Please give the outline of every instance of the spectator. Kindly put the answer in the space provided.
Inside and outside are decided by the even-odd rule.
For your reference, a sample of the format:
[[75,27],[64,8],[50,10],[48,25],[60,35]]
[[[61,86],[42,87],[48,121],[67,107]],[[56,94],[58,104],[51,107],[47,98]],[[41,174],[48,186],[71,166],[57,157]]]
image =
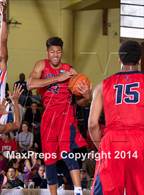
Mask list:
[[31,92],[29,90],[28,92],[27,85],[27,84],[25,80],[25,74],[24,73],[20,73],[19,76],[19,80],[14,83],[14,86],[20,84],[21,87],[22,85],[23,92],[20,97],[19,102],[22,106],[24,106],[28,104],[31,100],[30,96]]
[[41,119],[41,115],[40,111],[38,107],[38,104],[35,102],[32,103],[30,108],[27,108],[24,118],[24,120],[28,122],[33,128],[38,128],[40,124]]
[[40,133],[40,129],[41,113],[39,107],[38,109],[38,104],[35,102],[32,103],[30,108],[27,108],[24,118],[24,120],[28,122],[31,125],[33,134],[34,134],[34,148],[35,148],[37,152],[41,152],[41,146]]
[[30,159],[26,159],[24,163],[24,177],[25,183],[27,183],[33,179],[31,178],[35,175],[38,170],[40,165],[41,165],[41,161],[36,158],[35,153],[35,151]]
[[4,133],[6,134],[2,134],[2,139],[0,143],[0,151],[4,152],[7,151],[11,151],[9,152],[13,151],[17,151],[17,147],[16,142],[13,138],[12,140],[9,133]]
[[[2,187],[3,189],[3,187],[7,182],[7,178],[4,173],[0,173],[0,189],[1,190]],[[1,191],[0,191],[0,192],[1,192]]]
[[36,173],[33,177],[32,180],[35,184],[35,188],[44,188],[42,189],[47,188],[47,179],[45,177],[45,169],[44,165],[41,165]]
[[9,95],[9,85],[10,84],[6,83],[5,90],[5,96],[8,97]]
[[[15,168],[16,173],[16,177],[22,181],[24,181],[24,175],[23,170],[21,170],[20,166],[20,162],[23,160],[20,159],[13,159],[9,161],[8,166],[8,167],[12,167]],[[24,166],[23,167],[24,169]]]
[[3,155],[1,151],[0,154],[0,174],[2,171],[6,172],[7,171],[7,167],[8,161]]
[[39,90],[34,90],[33,89],[31,98],[32,102],[36,102],[37,104],[41,104],[41,97],[38,91]]
[[17,85],[19,84],[22,85],[23,93],[21,94],[27,96],[28,91],[27,86],[27,84],[25,80],[25,74],[24,73],[20,73],[19,76],[19,80],[14,83],[14,85],[18,86]]
[[24,184],[21,180],[16,177],[16,172],[15,168],[11,167],[8,169],[7,176],[8,179],[6,185],[4,187],[9,189],[16,188],[24,188]]
[[32,148],[34,136],[33,135],[30,131],[29,133],[29,126],[27,122],[22,122],[21,129],[19,130],[23,131],[19,133],[16,138],[17,142],[18,142],[19,150],[22,152],[30,150]]

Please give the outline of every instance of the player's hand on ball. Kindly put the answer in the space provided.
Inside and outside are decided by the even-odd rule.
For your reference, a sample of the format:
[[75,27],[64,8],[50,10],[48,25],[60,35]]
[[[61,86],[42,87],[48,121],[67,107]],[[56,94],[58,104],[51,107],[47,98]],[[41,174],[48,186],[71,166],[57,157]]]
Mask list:
[[66,80],[72,77],[74,74],[73,72],[67,72],[69,71],[62,73],[57,76],[58,82],[61,82]]
[[78,74],[76,71],[76,69],[75,71],[72,67],[70,70],[70,73],[74,75]]
[[91,97],[92,84],[90,87],[89,87],[86,82],[85,80],[82,80],[78,82],[77,87],[78,92],[86,99],[90,99]]

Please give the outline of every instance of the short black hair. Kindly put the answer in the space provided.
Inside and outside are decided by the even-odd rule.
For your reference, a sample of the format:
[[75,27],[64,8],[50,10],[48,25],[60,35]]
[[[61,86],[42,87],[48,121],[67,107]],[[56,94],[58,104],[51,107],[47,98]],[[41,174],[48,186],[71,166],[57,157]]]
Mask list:
[[57,37],[53,37],[49,38],[46,42],[46,47],[49,48],[52,46],[61,46],[59,47],[63,48],[63,42],[61,38]]
[[137,41],[130,40],[128,41],[127,41],[121,44],[119,51],[119,55],[120,59],[124,66],[125,65],[136,65],[139,61],[141,57],[142,53],[142,49],[140,45]]

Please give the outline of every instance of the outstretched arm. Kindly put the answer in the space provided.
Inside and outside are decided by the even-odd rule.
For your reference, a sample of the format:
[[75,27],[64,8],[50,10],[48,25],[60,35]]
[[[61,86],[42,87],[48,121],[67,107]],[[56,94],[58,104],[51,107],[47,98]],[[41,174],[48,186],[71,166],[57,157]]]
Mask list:
[[[20,126],[20,114],[18,102],[20,96],[23,91],[22,89],[21,91],[21,86],[19,85],[14,87],[14,91],[11,97],[12,103],[13,101],[14,111],[14,122],[5,124],[5,125],[0,124],[0,133],[6,133],[19,128]],[[0,103],[0,112],[1,116],[3,114],[7,114],[6,109],[5,111],[6,107],[6,103],[5,99],[2,103],[1,105]]]
[[88,122],[88,127],[90,135],[91,138],[97,148],[98,149],[101,138],[101,132],[99,124],[99,120],[102,110],[103,106],[102,95],[102,84],[98,84],[100,85],[97,85],[93,93],[92,103],[91,104],[89,117]]
[[1,70],[5,70],[6,68],[8,57],[7,43],[8,35],[7,28],[6,13],[6,0],[0,0],[0,13],[1,21],[0,36],[0,68]]
[[19,103],[18,105],[19,98],[23,91],[21,88],[23,87],[20,85],[16,86],[15,84],[14,88],[13,95],[12,93],[11,99],[13,103],[14,111],[14,124],[13,122],[14,127],[12,127],[16,129],[20,127],[20,114]]

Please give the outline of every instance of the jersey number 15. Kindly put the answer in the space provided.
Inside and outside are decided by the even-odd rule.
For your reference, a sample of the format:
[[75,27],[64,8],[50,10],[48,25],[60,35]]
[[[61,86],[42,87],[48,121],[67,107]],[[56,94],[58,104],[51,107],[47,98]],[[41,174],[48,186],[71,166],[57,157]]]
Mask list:
[[134,82],[136,83],[124,84],[120,84],[114,85],[114,89],[116,89],[115,100],[116,104],[120,104],[124,103],[129,104],[137,104],[140,100],[140,94],[138,90],[137,90],[139,87],[139,82]]

